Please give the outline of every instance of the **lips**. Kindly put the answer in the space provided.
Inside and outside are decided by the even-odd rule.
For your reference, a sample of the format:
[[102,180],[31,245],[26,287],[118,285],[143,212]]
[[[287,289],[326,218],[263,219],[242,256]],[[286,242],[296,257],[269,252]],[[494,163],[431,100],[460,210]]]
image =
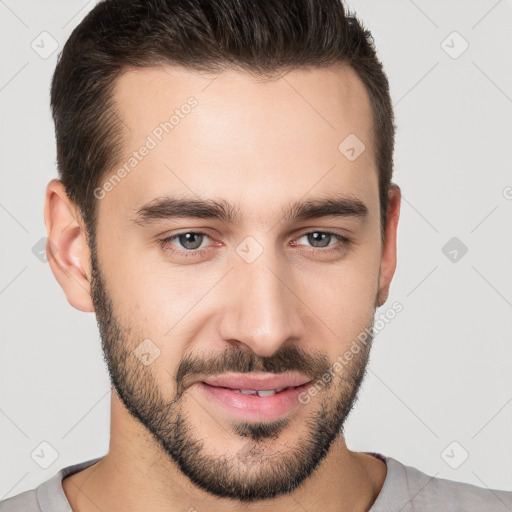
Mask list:
[[230,389],[241,394],[252,395],[257,394],[260,396],[269,396],[287,389],[301,386],[311,381],[311,379],[299,374],[282,374],[278,375],[274,374],[270,375],[265,373],[256,374],[225,374],[206,378],[202,382],[210,386]]
[[205,408],[214,416],[227,414],[231,417],[243,421],[255,422],[274,421],[282,419],[299,410],[300,403],[299,395],[311,384],[312,380],[299,374],[270,375],[266,373],[253,373],[249,374],[227,374],[210,377],[195,382],[198,395],[203,402]]

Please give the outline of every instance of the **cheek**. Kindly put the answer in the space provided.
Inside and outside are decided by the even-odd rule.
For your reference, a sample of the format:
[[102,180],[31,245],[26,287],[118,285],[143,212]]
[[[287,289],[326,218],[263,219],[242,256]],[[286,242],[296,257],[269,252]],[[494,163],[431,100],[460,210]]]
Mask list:
[[380,258],[380,243],[372,247],[366,247],[355,252],[353,256],[319,275],[304,275],[302,289],[308,305],[336,335],[336,345],[339,349],[340,344],[347,345],[369,326],[375,313],[375,305],[378,291]]
[[201,330],[208,328],[207,320],[211,314],[212,306],[208,293],[222,275],[215,272],[184,272],[148,265],[140,259],[131,261],[128,257],[112,271],[112,291],[117,313],[122,323],[128,327],[132,326],[131,332],[141,340],[130,340],[134,347],[144,340],[148,340],[157,347],[158,357],[155,361],[154,370],[157,381],[163,383],[174,377],[177,366],[185,353],[201,338]]

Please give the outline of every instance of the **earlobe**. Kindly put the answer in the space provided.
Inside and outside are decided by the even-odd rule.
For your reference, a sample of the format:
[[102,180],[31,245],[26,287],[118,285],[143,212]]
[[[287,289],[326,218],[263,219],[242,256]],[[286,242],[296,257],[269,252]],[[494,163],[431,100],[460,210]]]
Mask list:
[[69,303],[78,310],[86,312],[95,312],[91,294],[90,278],[91,274],[90,263],[90,252],[87,243],[87,232],[78,208],[68,197],[63,184],[58,180],[54,179],[48,183],[46,191],[44,217],[48,237],[47,248],[47,258],[54,275],[63,289]]
[[385,229],[385,237],[381,260],[379,280],[379,288],[376,306],[382,306],[388,298],[390,285],[396,268],[397,257],[396,252],[397,227],[399,219],[401,199],[401,195],[400,188],[396,185],[392,184],[388,194],[388,204],[387,219]]

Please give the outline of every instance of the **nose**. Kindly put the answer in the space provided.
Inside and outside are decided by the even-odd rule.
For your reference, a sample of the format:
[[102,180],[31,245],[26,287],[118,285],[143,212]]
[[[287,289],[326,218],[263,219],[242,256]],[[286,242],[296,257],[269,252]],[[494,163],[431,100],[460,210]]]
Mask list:
[[238,261],[230,273],[227,292],[228,299],[224,305],[220,327],[220,335],[224,341],[250,348],[257,356],[268,357],[275,353],[282,345],[296,342],[303,338],[305,332],[301,311],[304,305],[297,293],[298,283],[294,282],[293,273],[284,263],[280,265],[276,258],[262,257],[252,263]]

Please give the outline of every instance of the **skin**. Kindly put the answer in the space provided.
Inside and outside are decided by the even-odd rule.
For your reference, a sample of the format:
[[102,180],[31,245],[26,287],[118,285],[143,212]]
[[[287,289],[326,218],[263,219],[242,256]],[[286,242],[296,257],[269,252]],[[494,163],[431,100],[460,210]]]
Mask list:
[[[96,312],[111,373],[121,368],[121,355],[128,355],[127,376],[120,384],[122,396],[130,383],[136,387],[123,400],[114,385],[111,404],[110,451],[100,462],[63,480],[63,489],[74,511],[201,510],[343,511],[368,510],[379,494],[386,475],[386,464],[370,456],[348,450],[342,432],[328,443],[326,454],[294,490],[263,500],[245,500],[218,496],[191,482],[166,449],[162,432],[149,432],[151,409],[142,423],[127,410],[127,403],[140,405],[169,403],[177,398],[176,372],[185,357],[207,365],[219,354],[242,353],[255,364],[275,361],[283,351],[291,350],[286,369],[295,369],[299,350],[309,363],[317,353],[332,364],[371,323],[376,307],[385,303],[396,264],[396,234],[400,204],[399,187],[391,187],[384,243],[381,238],[378,186],[370,102],[363,84],[349,67],[340,66],[310,70],[295,70],[270,81],[232,70],[213,75],[172,67],[129,70],[118,80],[114,96],[125,127],[123,146],[127,157],[144,143],[148,134],[193,95],[199,104],[122,180],[99,201],[96,261],[91,262],[86,230],[78,210],[58,180],[51,180],[46,191],[45,220],[52,252],[47,255],[53,272],[72,306],[84,312]],[[368,358],[362,356],[337,374],[331,385],[294,410],[283,426],[270,435],[272,425],[245,424],[246,436],[239,435],[240,423],[203,396],[197,385],[185,380],[183,393],[168,414],[157,417],[172,424],[178,410],[185,414],[187,438],[204,440],[200,453],[209,461],[214,461],[230,482],[244,481],[255,485],[272,475],[272,468],[304,447],[312,436],[311,422],[322,416],[339,420],[340,428],[354,401],[358,386],[353,376],[364,371]],[[132,221],[138,209],[157,197],[169,194],[226,201],[240,209],[240,221],[232,225],[216,219],[173,218],[142,226]],[[334,193],[360,199],[369,211],[365,217],[326,217],[297,222],[284,221],[282,212],[291,202],[330,196]],[[186,257],[170,251],[187,251],[177,240],[163,248],[157,241],[175,234],[200,231],[208,234],[202,254]],[[305,234],[318,231],[342,234],[351,241],[339,251],[315,247]],[[349,161],[337,148],[348,134],[356,134],[367,148],[355,161]],[[151,339],[161,352],[148,367],[130,355],[143,339]],[[235,251],[247,236],[253,237],[264,251],[250,264]],[[237,454],[249,449],[252,465],[246,466]],[[268,433],[258,442],[255,433],[258,426]],[[111,316],[105,315],[105,300],[111,300]],[[93,279],[94,262],[101,279]],[[209,468],[198,466],[207,478]],[[140,392],[152,389],[155,396]]]

